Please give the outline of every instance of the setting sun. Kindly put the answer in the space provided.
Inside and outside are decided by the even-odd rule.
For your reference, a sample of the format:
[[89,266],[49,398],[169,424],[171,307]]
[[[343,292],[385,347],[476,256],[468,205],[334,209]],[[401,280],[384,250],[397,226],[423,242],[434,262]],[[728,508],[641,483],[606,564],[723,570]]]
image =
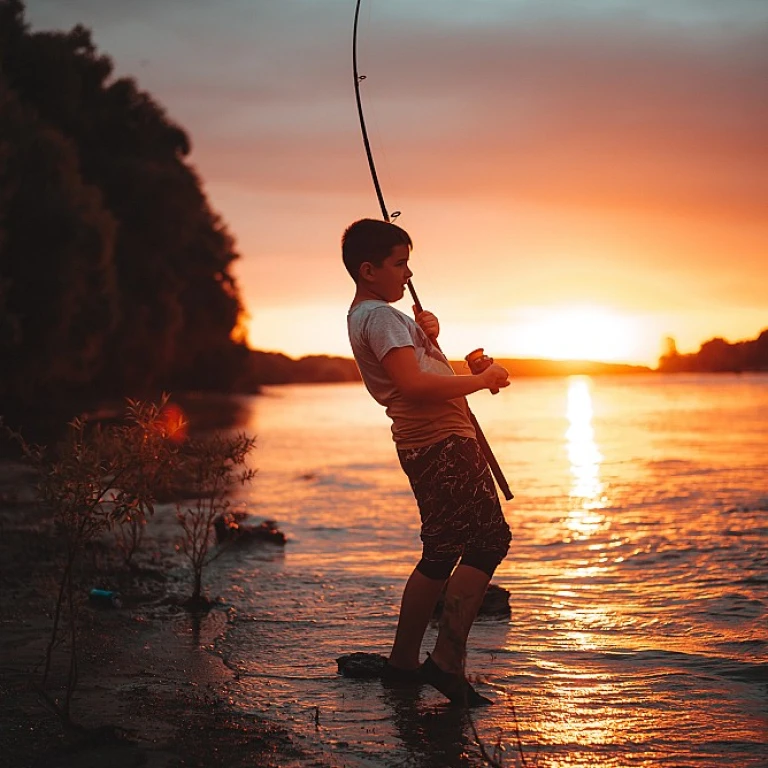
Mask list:
[[623,361],[642,358],[645,352],[641,348],[641,335],[635,321],[621,313],[605,308],[587,305],[583,306],[566,306],[558,308],[532,308],[526,312],[526,320],[516,328],[518,348],[524,348],[527,356],[557,360],[580,360]]

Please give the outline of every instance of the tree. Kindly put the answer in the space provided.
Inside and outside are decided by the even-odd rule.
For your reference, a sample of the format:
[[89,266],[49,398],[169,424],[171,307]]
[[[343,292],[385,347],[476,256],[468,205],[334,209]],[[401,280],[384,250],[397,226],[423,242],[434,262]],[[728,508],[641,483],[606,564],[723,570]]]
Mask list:
[[19,102],[0,72],[0,204],[0,310],[3,318],[0,339],[0,368],[4,369],[0,394],[16,399],[36,399],[48,396],[57,388],[68,388],[91,380],[99,370],[104,343],[117,322],[117,297],[113,258],[115,220],[103,207],[99,190],[82,181],[75,147],[56,130],[43,125],[33,110]]
[[30,367],[42,341],[47,354],[62,353],[33,370],[18,374],[17,394],[27,395],[26,378],[44,376],[49,392],[77,385],[84,392],[134,394],[166,388],[202,387],[221,390],[231,386],[247,348],[236,336],[243,307],[231,268],[237,257],[232,236],[208,203],[195,170],[187,160],[192,146],[188,134],[131,77],[114,78],[112,60],[98,51],[89,30],[79,25],[68,32],[29,32],[20,0],[0,0],[0,72],[2,76],[0,150],[3,177],[0,187],[0,245],[4,262],[0,274],[0,299],[7,314],[0,328],[6,345]]

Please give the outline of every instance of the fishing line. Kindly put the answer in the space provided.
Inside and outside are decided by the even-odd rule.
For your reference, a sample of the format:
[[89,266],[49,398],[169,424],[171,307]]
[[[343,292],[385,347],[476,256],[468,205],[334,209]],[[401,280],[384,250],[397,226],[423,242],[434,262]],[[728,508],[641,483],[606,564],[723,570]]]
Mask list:
[[[385,182],[393,178],[381,130],[377,111],[376,100],[368,102],[368,107],[370,131],[375,141],[378,162],[376,166]],[[368,3],[361,28],[365,36],[373,26],[374,3]],[[401,215],[401,210],[387,211],[390,223]],[[366,80],[368,75],[359,74],[359,82]]]

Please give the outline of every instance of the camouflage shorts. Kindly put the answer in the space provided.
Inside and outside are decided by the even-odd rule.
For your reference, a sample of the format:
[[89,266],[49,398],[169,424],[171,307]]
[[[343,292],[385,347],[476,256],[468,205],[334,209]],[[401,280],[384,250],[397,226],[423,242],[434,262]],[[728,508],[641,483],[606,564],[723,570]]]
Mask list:
[[[398,449],[398,456],[402,467],[409,479],[421,515],[421,538],[423,545],[423,560],[440,564],[458,560],[491,572],[506,555],[511,539],[510,529],[504,517],[492,475],[477,440],[453,435],[429,446],[411,449]],[[479,566],[477,562],[490,563],[487,567]]]

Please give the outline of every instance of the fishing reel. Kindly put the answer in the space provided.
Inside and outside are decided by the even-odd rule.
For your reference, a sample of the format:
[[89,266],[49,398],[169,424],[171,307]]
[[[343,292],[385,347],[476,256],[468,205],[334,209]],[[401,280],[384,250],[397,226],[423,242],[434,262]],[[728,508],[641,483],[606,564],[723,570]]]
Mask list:
[[[494,362],[493,358],[485,354],[483,348],[477,348],[465,356],[465,360],[472,374],[476,375],[479,374],[488,368]],[[498,394],[499,389],[490,389],[492,394]]]

